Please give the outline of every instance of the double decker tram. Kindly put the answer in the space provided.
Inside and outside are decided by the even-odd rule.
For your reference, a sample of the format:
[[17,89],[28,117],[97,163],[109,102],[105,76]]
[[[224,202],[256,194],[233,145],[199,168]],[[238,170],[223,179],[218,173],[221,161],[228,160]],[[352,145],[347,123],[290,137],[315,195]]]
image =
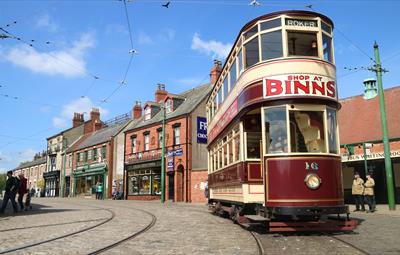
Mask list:
[[[277,12],[258,17],[245,25],[240,32],[222,68],[220,74],[207,103],[208,131],[208,170],[210,198],[209,203],[214,212],[227,215],[239,223],[252,221],[247,215],[260,215],[268,222],[270,230],[283,231],[298,230],[350,230],[356,227],[355,221],[349,220],[349,208],[344,204],[341,165],[338,136],[337,113],[340,107],[338,100],[332,36],[333,23],[328,17],[314,12],[293,10]],[[326,215],[337,214],[337,220],[326,220]],[[348,217],[341,218],[342,213]]]

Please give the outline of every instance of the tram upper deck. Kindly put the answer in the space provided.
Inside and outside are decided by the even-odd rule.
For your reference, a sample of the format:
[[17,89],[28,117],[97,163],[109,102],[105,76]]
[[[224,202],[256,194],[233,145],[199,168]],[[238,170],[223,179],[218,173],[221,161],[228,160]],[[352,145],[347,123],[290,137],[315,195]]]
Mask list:
[[338,103],[336,88],[336,74],[332,38],[333,24],[331,20],[323,15],[317,13],[305,11],[284,11],[269,14],[256,18],[243,27],[224,65],[207,104],[208,129],[209,145],[213,142],[230,123],[244,110],[250,111],[252,105],[260,103],[267,104],[282,100],[306,99],[308,103],[324,101],[337,109]]

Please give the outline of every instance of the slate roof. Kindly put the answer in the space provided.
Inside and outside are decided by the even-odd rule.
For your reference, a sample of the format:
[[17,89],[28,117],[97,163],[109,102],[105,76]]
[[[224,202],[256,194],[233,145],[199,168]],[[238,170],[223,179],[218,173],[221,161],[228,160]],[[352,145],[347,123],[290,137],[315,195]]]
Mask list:
[[84,136],[83,141],[80,142],[74,149],[74,150],[78,150],[95,145],[106,142],[110,139],[110,137],[117,135],[131,120],[128,121],[124,123],[115,125],[108,127],[103,128],[94,132]]
[[14,169],[13,170],[13,171],[29,167],[38,165],[43,164],[45,164],[47,161],[46,157],[42,157],[44,158],[41,158],[31,161],[24,163]]
[[[186,114],[192,112],[198,105],[201,101],[205,99],[207,95],[211,92],[212,88],[208,83],[203,85],[199,86],[184,92],[176,95],[180,98],[184,98],[185,99],[179,107],[171,113],[166,115],[166,120]],[[150,120],[144,121],[144,116],[143,116],[137,120],[136,124],[131,125],[125,130],[129,131],[130,130],[147,126],[157,123],[160,123],[162,120],[162,111],[160,111],[154,116]],[[173,95],[170,92],[169,95]]]

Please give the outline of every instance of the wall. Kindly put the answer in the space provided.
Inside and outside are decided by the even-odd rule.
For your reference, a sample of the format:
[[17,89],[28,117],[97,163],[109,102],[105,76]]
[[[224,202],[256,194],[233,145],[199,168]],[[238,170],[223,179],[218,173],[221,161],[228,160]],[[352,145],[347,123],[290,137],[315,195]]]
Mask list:
[[202,170],[207,169],[207,159],[208,161],[207,152],[207,144],[201,144],[197,143],[197,117],[206,117],[206,100],[205,98],[193,112],[192,111],[191,118],[191,124],[192,130],[191,134],[192,140],[192,170]]

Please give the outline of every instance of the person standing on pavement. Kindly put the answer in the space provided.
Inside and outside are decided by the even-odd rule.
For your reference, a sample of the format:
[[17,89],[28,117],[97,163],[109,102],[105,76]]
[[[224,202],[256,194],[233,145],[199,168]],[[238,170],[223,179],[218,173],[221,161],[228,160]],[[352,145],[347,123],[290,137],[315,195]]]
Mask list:
[[369,211],[366,212],[373,212],[375,211],[374,200],[374,188],[375,184],[374,180],[371,175],[371,173],[370,173],[366,175],[366,177],[367,179],[364,185],[365,189],[364,188],[364,193],[365,199],[369,207]]
[[207,201],[207,205],[208,204],[209,198],[209,192],[208,181],[206,181],[204,187],[204,194]]
[[103,199],[103,184],[100,182],[99,182],[97,187],[98,199]]
[[352,195],[354,196],[356,207],[355,211],[360,211],[360,207],[361,209],[361,211],[365,211],[364,200],[363,194],[364,192],[364,185],[363,187],[364,182],[360,177],[359,173],[357,171],[354,176],[354,178],[352,188]]
[[26,192],[27,194],[27,179],[25,178],[23,173],[20,173],[17,178],[19,179],[19,185],[17,193],[18,191],[18,202],[21,211],[24,210],[23,198],[25,194]]
[[2,206],[0,210],[0,214],[3,214],[7,206],[8,202],[10,199],[13,207],[14,213],[16,213],[18,212],[18,208],[15,198],[17,190],[17,182],[15,177],[13,177],[13,173],[12,171],[8,171],[7,173],[7,177],[8,177],[6,181],[5,194],[3,200]]

